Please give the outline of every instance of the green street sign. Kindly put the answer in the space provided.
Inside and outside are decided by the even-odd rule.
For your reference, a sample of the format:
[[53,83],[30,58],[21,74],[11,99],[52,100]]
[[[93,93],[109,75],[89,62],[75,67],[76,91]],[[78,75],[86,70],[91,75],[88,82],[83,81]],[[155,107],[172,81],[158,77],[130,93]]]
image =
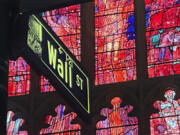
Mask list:
[[89,79],[87,74],[81,65],[67,48],[64,44],[55,34],[43,20],[34,15],[33,15],[29,17],[28,27],[27,38],[27,45],[33,55],[33,60],[32,65],[35,61],[35,63],[40,63],[35,67],[40,69],[52,84],[56,89],[58,91],[61,93],[65,94],[66,98],[72,102],[73,102],[75,107],[84,112],[88,114],[90,114],[90,88]]

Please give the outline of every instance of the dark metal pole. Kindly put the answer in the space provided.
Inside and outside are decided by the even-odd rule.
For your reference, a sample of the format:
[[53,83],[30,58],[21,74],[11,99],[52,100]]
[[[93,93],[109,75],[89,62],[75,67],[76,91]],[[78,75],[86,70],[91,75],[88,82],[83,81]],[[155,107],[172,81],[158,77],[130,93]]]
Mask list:
[[9,22],[9,10],[7,2],[3,1],[3,3],[1,0],[0,5],[0,135],[6,135],[6,120],[7,104],[8,86],[8,46],[8,40]]

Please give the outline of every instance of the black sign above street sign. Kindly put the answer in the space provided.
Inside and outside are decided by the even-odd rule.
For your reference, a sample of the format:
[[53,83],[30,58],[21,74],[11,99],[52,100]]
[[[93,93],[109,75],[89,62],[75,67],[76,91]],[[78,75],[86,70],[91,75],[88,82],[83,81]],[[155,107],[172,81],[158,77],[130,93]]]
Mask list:
[[45,74],[56,89],[58,91],[67,95],[68,100],[70,100],[74,102],[75,106],[77,106],[82,110],[88,114],[90,114],[90,88],[89,79],[85,71],[82,67],[81,65],[67,48],[64,44],[55,34],[50,28],[49,30],[49,26],[43,22],[43,20],[34,15],[32,15],[29,19],[28,27],[27,40],[27,45],[28,47],[36,57],[36,59],[34,59],[34,63],[37,60],[39,64],[39,68],[43,66],[44,70],[45,68],[44,76]]

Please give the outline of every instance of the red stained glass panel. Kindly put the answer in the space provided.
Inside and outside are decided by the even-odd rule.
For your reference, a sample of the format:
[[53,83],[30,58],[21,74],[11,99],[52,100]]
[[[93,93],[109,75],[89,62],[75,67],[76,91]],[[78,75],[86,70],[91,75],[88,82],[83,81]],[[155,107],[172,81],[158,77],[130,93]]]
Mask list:
[[147,50],[148,70],[148,74],[150,78],[163,76],[174,75],[179,74],[180,66],[180,35],[180,15],[179,17],[180,9],[180,1],[178,0],[170,0],[172,1],[166,0],[145,0],[146,8],[146,30]]
[[159,110],[159,112],[151,115],[150,118],[150,123],[151,129],[150,127],[151,133],[151,135],[176,135],[180,134],[180,99],[176,100],[174,99],[176,94],[172,89],[168,89],[165,93],[164,97],[166,98],[166,101],[156,101],[154,104],[154,108]]
[[20,57],[21,58],[19,58],[15,61],[9,61],[9,70],[8,87],[8,96],[13,96],[24,95],[29,94],[30,86],[30,66],[26,63],[24,59]]
[[47,134],[64,135],[79,135],[81,134],[80,131],[81,128],[79,124],[71,124],[71,122],[77,115],[76,113],[72,113],[74,112],[65,115],[63,114],[65,110],[65,106],[64,105],[60,105],[55,108],[55,112],[57,113],[57,116],[54,117],[50,115],[46,116],[46,118],[45,122],[50,125],[49,126],[48,128],[41,129],[40,134],[41,135]]
[[107,108],[103,108],[101,111],[101,115],[105,117],[106,117],[106,119],[102,121],[99,121],[96,125],[97,130],[96,131],[96,135],[120,135],[118,134],[127,135],[138,135],[138,121],[136,117],[128,117],[128,113],[132,111],[133,109],[134,108],[130,105],[127,105],[123,107],[121,107],[122,100],[118,97],[116,97],[112,99],[111,103],[113,106],[113,108],[111,109]]
[[19,128],[23,125],[24,121],[23,119],[19,118],[15,120],[13,120],[14,114],[15,116],[14,112],[10,111],[8,111],[7,114],[7,122],[6,120],[7,128],[6,126],[7,135],[28,135],[28,132],[26,131],[20,131]]
[[135,39],[134,16],[134,0],[111,0],[107,1],[101,0],[95,0],[95,54],[95,58],[96,62],[95,71],[96,78],[95,85],[105,84],[135,80],[136,78],[136,70],[135,47]]
[[42,16],[43,18],[56,34],[64,43],[67,47],[76,57],[80,62],[81,47],[80,46],[80,5],[74,5],[68,7],[56,9],[42,13]]
[[[42,16],[43,18],[56,34],[62,41],[71,52],[73,54],[74,54],[77,59],[77,60],[81,61],[81,50],[80,27],[80,5],[75,5],[67,7],[56,9],[42,13]],[[45,92],[54,91],[56,90],[50,84],[44,77],[41,77],[41,92]]]
[[48,92],[55,91],[55,89],[49,82],[46,78],[43,77],[45,76],[41,76],[40,89],[41,92]]

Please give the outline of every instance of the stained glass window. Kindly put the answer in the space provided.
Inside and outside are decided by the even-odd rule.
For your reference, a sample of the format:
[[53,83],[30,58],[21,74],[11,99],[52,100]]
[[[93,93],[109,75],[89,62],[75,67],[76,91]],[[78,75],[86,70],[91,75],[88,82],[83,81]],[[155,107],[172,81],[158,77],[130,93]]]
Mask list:
[[128,113],[132,111],[133,109],[134,108],[130,105],[127,105],[123,107],[121,107],[122,100],[118,97],[116,97],[112,99],[111,103],[113,106],[113,108],[111,109],[107,108],[103,108],[101,111],[101,115],[105,117],[108,117],[103,121],[99,121],[96,125],[97,129],[96,131],[96,135],[132,135],[138,135],[138,121],[136,117],[128,117]]
[[74,112],[65,115],[63,114],[65,110],[65,106],[63,105],[59,105],[55,108],[55,112],[58,114],[54,117],[50,115],[47,116],[45,122],[50,125],[49,126],[48,128],[41,129],[40,132],[41,135],[46,134],[53,134],[51,133],[58,135],[80,135],[80,130],[81,128],[79,124],[71,124],[71,122],[77,115],[76,113],[72,113]]
[[42,14],[43,19],[44,19],[56,34],[63,42],[67,47],[76,57],[80,62],[81,47],[80,44],[80,5],[74,5],[68,7],[57,9],[51,11],[47,11],[43,13]]
[[174,99],[176,94],[172,89],[168,89],[165,93],[164,97],[166,98],[166,101],[156,101],[154,104],[154,108],[158,109],[159,111],[160,112],[151,115],[150,118],[150,124],[151,126],[150,131],[151,129],[151,135],[179,135],[180,133],[180,99],[176,100]]
[[42,76],[41,75],[40,89],[41,92],[46,92],[55,91],[54,87],[50,84],[48,80]]
[[[56,9],[51,11],[47,11],[43,13],[42,14],[43,19],[44,19],[56,34],[63,42],[70,51],[76,56],[77,60],[81,61],[81,56],[80,58],[81,53],[81,49],[80,42],[81,44],[80,37],[80,5],[75,5],[67,7]],[[49,85],[49,82],[42,77],[41,82],[41,92],[43,92],[54,91],[52,87],[52,86]],[[46,85],[47,83],[47,87]]]
[[30,86],[30,66],[26,63],[24,59],[20,57],[21,58],[19,58],[15,61],[11,61],[10,59],[9,64],[9,70],[8,87],[8,95],[11,96],[24,95],[29,94]]
[[151,78],[156,77],[180,74],[180,43],[180,19],[179,15],[180,11],[180,1],[178,0],[145,0],[146,12],[146,30],[147,50],[148,72],[148,76]]
[[134,0],[95,0],[95,58],[96,62],[95,71],[96,79],[95,84],[99,85],[100,84],[104,84],[134,80],[136,79],[136,70],[135,47],[135,38],[134,15]]
[[7,116],[7,120],[6,125],[7,123],[6,128],[7,128],[6,132],[7,130],[7,135],[28,135],[28,132],[26,131],[19,131],[19,128],[23,125],[24,121],[23,119],[19,118],[15,120],[13,120],[14,114],[15,116],[14,112],[10,111],[8,111]]

